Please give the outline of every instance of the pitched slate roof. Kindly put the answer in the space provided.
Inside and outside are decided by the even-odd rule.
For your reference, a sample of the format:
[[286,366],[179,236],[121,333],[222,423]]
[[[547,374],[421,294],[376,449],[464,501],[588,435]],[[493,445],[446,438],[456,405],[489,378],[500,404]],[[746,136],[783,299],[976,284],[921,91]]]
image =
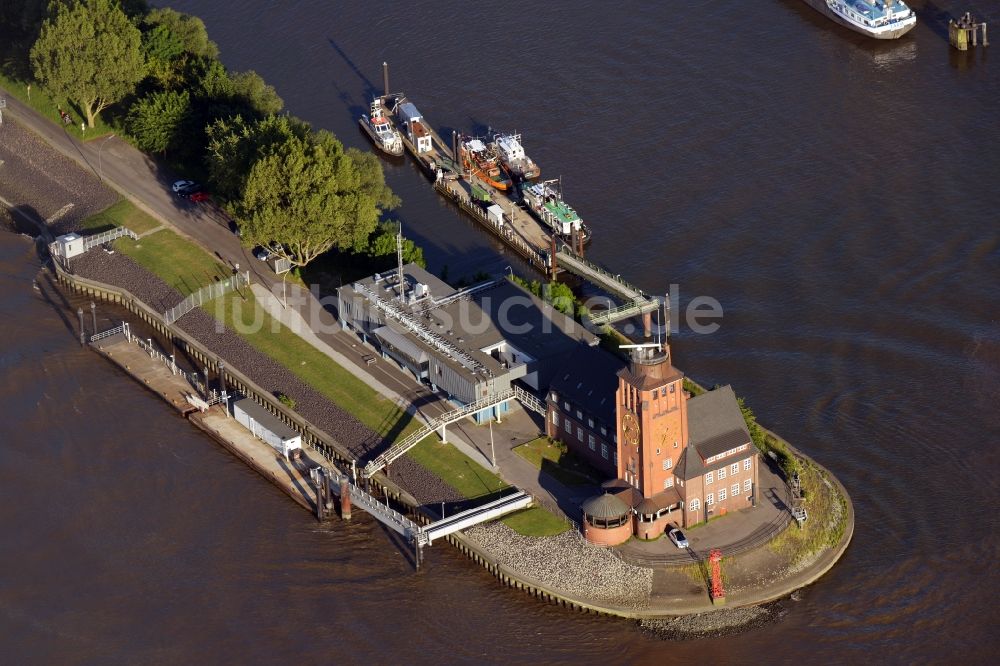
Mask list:
[[565,400],[608,424],[614,424],[616,419],[615,396],[618,385],[617,371],[625,367],[625,361],[614,355],[597,347],[578,346],[570,355],[555,374],[549,388],[557,393],[560,403]]
[[733,390],[728,385],[692,398],[688,402],[689,443],[674,473],[684,479],[691,479],[728,464],[731,460],[723,459],[706,466],[703,461],[710,457],[751,442],[750,436]]

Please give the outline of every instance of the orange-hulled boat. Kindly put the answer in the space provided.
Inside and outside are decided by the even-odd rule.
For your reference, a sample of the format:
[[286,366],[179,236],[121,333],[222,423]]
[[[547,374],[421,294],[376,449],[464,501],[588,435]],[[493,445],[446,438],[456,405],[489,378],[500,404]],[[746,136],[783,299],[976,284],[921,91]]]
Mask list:
[[497,190],[506,191],[512,187],[512,181],[502,164],[494,147],[477,138],[463,138],[460,148],[462,162],[465,167],[479,178]]

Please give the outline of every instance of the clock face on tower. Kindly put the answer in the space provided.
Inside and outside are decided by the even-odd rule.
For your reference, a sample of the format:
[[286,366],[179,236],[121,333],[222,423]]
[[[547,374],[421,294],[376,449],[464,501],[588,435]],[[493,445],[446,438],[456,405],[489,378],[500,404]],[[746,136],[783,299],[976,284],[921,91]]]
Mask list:
[[622,429],[623,437],[626,443],[634,446],[638,444],[640,432],[639,423],[635,415],[631,411],[626,411],[622,418]]

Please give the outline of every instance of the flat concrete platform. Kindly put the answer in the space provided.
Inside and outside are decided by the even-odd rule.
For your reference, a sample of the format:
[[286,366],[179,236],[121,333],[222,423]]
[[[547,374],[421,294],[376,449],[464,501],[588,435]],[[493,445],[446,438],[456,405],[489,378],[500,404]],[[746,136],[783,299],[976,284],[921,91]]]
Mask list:
[[123,334],[117,334],[90,344],[94,349],[116,364],[152,391],[163,398],[183,415],[194,408],[186,399],[187,395],[197,393],[184,376],[172,372],[169,366],[155,359],[136,345],[128,342]]
[[272,482],[303,507],[315,513],[316,491],[309,477],[309,469],[318,466],[326,466],[326,462],[311,458],[303,449],[300,460],[292,462],[286,461],[277,451],[255,436],[227,414],[223,406],[217,405],[201,413],[187,401],[186,396],[197,392],[182,374],[175,374],[169,366],[118,334],[93,343],[92,347],[124,370],[136,380],[161,397],[183,414],[188,416],[190,421],[264,477]]

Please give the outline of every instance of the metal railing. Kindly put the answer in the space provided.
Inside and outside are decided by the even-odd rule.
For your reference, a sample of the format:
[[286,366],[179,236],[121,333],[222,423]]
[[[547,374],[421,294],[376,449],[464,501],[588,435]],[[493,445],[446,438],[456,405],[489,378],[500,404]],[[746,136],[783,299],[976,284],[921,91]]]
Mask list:
[[123,236],[127,236],[134,240],[138,240],[139,236],[126,227],[116,227],[116,228],[91,236],[85,237],[83,246],[85,251],[89,250],[97,246],[114,240]]
[[129,328],[129,324],[124,321],[121,325],[105,331],[90,336],[89,341],[94,342],[105,339],[117,334],[121,334],[125,335],[127,339],[130,338]]
[[533,394],[518,386],[514,386],[513,390],[516,398],[524,407],[544,416],[547,412],[545,404],[537,397]]
[[589,314],[590,321],[595,324],[609,324],[638,315],[655,311],[660,305],[659,299],[654,298],[637,298],[623,305],[603,311]]
[[227,279],[207,285],[189,295],[179,303],[165,312],[162,316],[166,324],[172,324],[182,317],[196,308],[218,297],[249,284],[249,271],[242,273],[237,273]]
[[558,250],[560,266],[595,282],[613,292],[633,300],[645,297],[644,292],[627,281],[622,279],[620,274],[613,274],[607,270],[577,254],[565,245],[561,245]]
[[470,370],[482,373],[487,376],[493,376],[488,368],[474,358],[467,352],[461,349],[441,335],[431,331],[415,318],[394,303],[381,298],[372,290],[360,283],[353,283],[352,288],[366,297],[368,301],[386,316],[400,323],[424,342]]

